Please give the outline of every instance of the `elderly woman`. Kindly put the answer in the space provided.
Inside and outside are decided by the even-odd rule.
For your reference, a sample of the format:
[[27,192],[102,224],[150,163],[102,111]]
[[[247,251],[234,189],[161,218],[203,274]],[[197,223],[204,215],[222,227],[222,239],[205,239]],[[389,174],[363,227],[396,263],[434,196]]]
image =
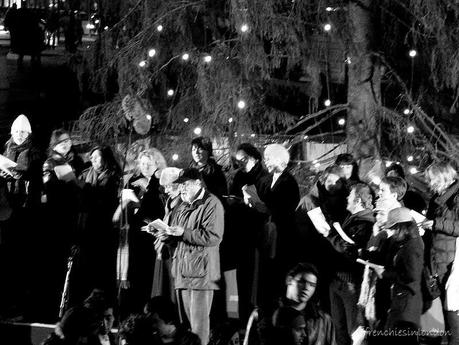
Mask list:
[[80,190],[80,201],[77,239],[78,253],[74,262],[75,268],[71,283],[70,294],[73,303],[80,302],[95,288],[104,290],[110,300],[115,298],[116,238],[111,219],[118,202],[118,191],[121,178],[121,169],[110,147],[106,146],[97,146],[90,151],[91,167],[85,170],[79,178],[78,183]]
[[153,276],[156,257],[154,246],[154,237],[141,230],[143,226],[156,219],[164,217],[164,209],[165,197],[159,182],[161,172],[167,165],[164,156],[154,147],[140,152],[137,161],[137,168],[134,174],[128,181],[125,188],[131,191],[132,197],[125,201],[126,205],[125,213],[129,227],[127,238],[128,244],[128,251],[123,253],[125,258],[120,260],[128,264],[118,265],[118,275],[123,287],[126,291],[125,300],[126,312],[141,312],[145,304],[151,296],[153,283]]
[[[448,293],[455,288],[454,284],[448,284],[448,281],[454,277],[451,275],[452,265],[456,257],[457,246],[456,246],[459,235],[459,185],[457,173],[450,163],[435,163],[426,168],[426,178],[429,183],[431,190],[435,193],[430,201],[427,214],[427,218],[433,221],[431,237],[430,260],[433,274],[438,275],[438,279],[442,293],[441,297],[442,299],[446,330],[450,333],[449,344],[459,344],[459,312],[456,307],[452,307],[447,298]],[[457,302],[457,293],[454,294]]]

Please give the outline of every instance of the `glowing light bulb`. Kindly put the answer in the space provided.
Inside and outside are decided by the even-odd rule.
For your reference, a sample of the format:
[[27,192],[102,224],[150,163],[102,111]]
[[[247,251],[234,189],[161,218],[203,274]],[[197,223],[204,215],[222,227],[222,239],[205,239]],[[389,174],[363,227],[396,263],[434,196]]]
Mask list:
[[308,138],[308,135],[306,135],[302,138],[305,140],[309,139]]
[[140,61],[138,65],[140,66],[138,67],[145,67],[146,66],[146,62],[147,61],[143,60],[141,61]]
[[328,31],[327,32],[331,30],[332,27],[331,24],[328,23],[323,26],[324,31]]
[[340,126],[344,126],[345,122],[346,122],[344,118],[342,118],[338,120],[338,123]]
[[349,56],[345,59],[345,63],[347,64],[351,64],[351,62],[352,62],[350,57]]
[[105,26],[104,29],[106,31],[110,28],[107,26]]
[[233,118],[231,116],[228,120],[229,123],[232,123],[233,122]]
[[184,53],[182,56],[182,59],[185,61],[189,60],[190,56],[188,53]]
[[146,117],[148,121],[151,121],[152,120],[152,116],[149,114],[147,114]]
[[410,114],[410,109],[406,108],[407,109],[404,109],[403,113],[406,115]]
[[169,89],[167,92],[167,95],[170,97],[174,95],[174,90],[173,89]]
[[386,167],[390,167],[392,165],[392,161],[387,161],[385,164]]
[[246,106],[246,102],[244,100],[240,100],[237,105],[239,109],[244,109]]
[[194,132],[195,135],[200,135],[202,133],[202,129],[200,127],[196,127],[193,132]]
[[410,162],[412,162],[414,158],[411,154],[410,156],[407,157],[407,161]]
[[186,123],[188,123],[189,122],[189,118],[186,117],[182,120]]
[[324,105],[327,107],[331,105],[331,100],[330,99],[326,99],[324,102]]
[[316,168],[319,168],[320,166],[320,162],[319,164],[318,162],[314,164],[315,169]]
[[179,155],[175,153],[172,155],[172,160],[175,161],[177,161],[179,159]]
[[246,32],[249,30],[249,26],[246,24],[242,24],[240,28],[241,32],[245,33]]
[[253,133],[249,136],[253,138],[257,135]]
[[326,7],[325,11],[326,10],[328,12],[334,11],[333,10],[333,8],[331,7]]
[[157,31],[160,32],[164,31],[163,30],[163,26],[162,25],[158,25],[157,27]]
[[209,63],[211,62],[212,58],[210,55],[206,55],[204,58],[204,62]]
[[411,167],[409,170],[410,174],[414,174],[413,175],[417,173],[418,173],[418,171],[416,167]]
[[150,57],[154,57],[156,54],[156,50],[154,49],[150,49],[148,52],[148,56]]
[[417,51],[413,49],[412,48],[409,52],[409,56],[413,58],[417,55]]
[[371,181],[373,183],[376,185],[380,185],[381,181],[381,178],[378,176],[374,176]]
[[410,126],[407,127],[407,133],[411,134],[412,133],[413,133],[415,129],[414,128],[414,127],[410,125]]

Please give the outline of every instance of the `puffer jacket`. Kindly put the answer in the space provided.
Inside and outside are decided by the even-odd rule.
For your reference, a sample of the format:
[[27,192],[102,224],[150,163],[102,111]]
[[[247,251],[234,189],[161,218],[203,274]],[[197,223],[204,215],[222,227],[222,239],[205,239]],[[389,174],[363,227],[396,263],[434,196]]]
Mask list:
[[441,282],[445,283],[451,269],[451,263],[454,261],[456,249],[456,239],[459,235],[459,181],[457,181],[448,188],[444,194],[440,195],[434,195],[429,203],[429,207],[426,218],[434,220],[432,229],[431,262],[431,266],[434,273],[438,274]]
[[177,216],[175,225],[181,226],[184,230],[183,235],[179,241],[173,256],[172,270],[172,274],[175,279],[175,289],[219,290],[218,282],[220,278],[220,263],[219,246],[223,236],[224,230],[224,210],[222,204],[217,197],[204,190],[202,198],[199,198],[190,204],[185,202],[180,205]]

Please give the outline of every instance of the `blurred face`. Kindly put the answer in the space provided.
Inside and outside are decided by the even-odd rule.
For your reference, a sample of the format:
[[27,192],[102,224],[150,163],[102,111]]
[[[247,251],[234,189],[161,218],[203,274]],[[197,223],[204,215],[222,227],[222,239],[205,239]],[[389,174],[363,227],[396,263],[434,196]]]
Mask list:
[[91,163],[94,170],[99,171],[103,169],[104,162],[103,161],[101,153],[99,150],[96,150],[91,154],[90,159]]
[[254,158],[249,156],[242,150],[236,152],[236,160],[239,167],[243,169],[243,171],[248,172],[250,172],[257,162]]
[[347,198],[347,209],[350,213],[354,213],[354,212],[360,205],[360,199],[356,197],[355,190],[356,189],[352,189],[348,197]]
[[397,198],[396,193],[392,193],[389,185],[383,182],[379,185],[378,196],[379,198],[384,199],[390,199],[392,198],[396,200]]
[[180,185],[175,183],[173,183],[164,186],[165,192],[168,196],[174,199],[175,198],[179,195],[180,195]]
[[67,134],[62,134],[58,139],[58,144],[54,146],[54,151],[55,151],[64,156],[66,156],[69,152],[72,146],[72,142],[70,136]]
[[11,133],[13,141],[16,145],[20,145],[24,143],[28,137],[30,133],[26,131],[20,130],[15,130]]
[[294,278],[293,278],[288,281],[287,286],[287,298],[288,298],[298,303],[306,303],[313,295],[315,291],[317,283],[317,278],[314,274],[310,273],[297,274]]
[[280,173],[283,171],[282,167],[279,166],[277,161],[273,154],[268,152],[265,152],[264,155],[264,162],[267,169],[269,173]]
[[294,341],[295,345],[302,345],[306,337],[305,327],[306,329],[306,323],[303,316],[298,316],[293,322],[291,330],[292,334],[292,337]]
[[192,148],[192,157],[194,161],[195,162],[200,165],[204,165],[208,163],[207,162],[209,158],[209,153],[196,145],[193,145]]
[[353,165],[347,164],[342,164],[340,165],[342,176],[342,177],[346,179],[346,180],[350,178],[352,174],[353,170]]
[[429,186],[432,191],[436,193],[440,193],[441,194],[446,188],[444,187],[447,187],[444,180],[440,174],[429,174],[428,177]]
[[175,326],[171,324],[166,323],[164,320],[159,317],[158,313],[155,312],[150,315],[152,321],[152,325],[155,332],[157,332],[159,336],[163,338],[167,338],[171,336],[175,330]]
[[340,178],[340,176],[335,174],[328,174],[328,175],[325,180],[324,185],[327,191],[332,191],[339,188],[338,182]]
[[180,185],[180,192],[182,200],[189,203],[192,201],[200,190],[201,189],[201,185],[200,180],[188,180],[181,184]]
[[142,156],[139,160],[139,169],[142,175],[148,178],[151,178],[157,169],[158,168],[154,161],[153,161],[147,156]]
[[108,308],[104,313],[103,330],[102,330],[104,335],[110,332],[113,326],[114,320],[113,310],[112,308]]
[[379,210],[378,210],[375,216],[376,222],[377,225],[381,227],[382,227],[385,222],[387,221],[388,211],[386,210],[381,209]]

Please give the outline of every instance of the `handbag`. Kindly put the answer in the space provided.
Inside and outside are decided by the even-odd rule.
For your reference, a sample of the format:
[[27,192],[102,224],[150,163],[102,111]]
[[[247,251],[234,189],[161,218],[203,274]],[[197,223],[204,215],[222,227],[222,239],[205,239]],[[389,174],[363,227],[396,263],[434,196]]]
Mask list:
[[423,307],[422,311],[424,312],[428,310],[431,306],[433,301],[441,295],[441,291],[438,276],[437,274],[433,274],[431,268],[425,265],[422,272],[421,289],[423,301]]

